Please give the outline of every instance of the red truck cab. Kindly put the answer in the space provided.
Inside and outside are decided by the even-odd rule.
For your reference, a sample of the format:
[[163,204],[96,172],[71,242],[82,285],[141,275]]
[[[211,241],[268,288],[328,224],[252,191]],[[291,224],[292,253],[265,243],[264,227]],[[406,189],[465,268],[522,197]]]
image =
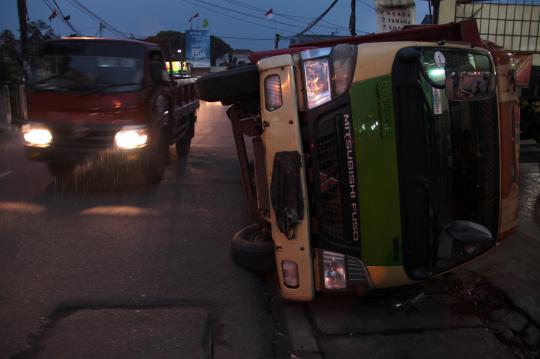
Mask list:
[[175,144],[179,157],[187,155],[194,132],[194,126],[198,104],[193,87],[194,79],[172,80],[165,70],[163,54],[157,45],[139,41],[81,37],[60,39],[47,42],[42,49],[38,62],[32,70],[32,75],[28,90],[28,123],[23,126],[26,151],[29,158],[46,162],[52,174],[58,176],[69,174],[77,165],[94,159],[105,154],[136,164],[150,184],[160,182],[169,156],[169,146]]

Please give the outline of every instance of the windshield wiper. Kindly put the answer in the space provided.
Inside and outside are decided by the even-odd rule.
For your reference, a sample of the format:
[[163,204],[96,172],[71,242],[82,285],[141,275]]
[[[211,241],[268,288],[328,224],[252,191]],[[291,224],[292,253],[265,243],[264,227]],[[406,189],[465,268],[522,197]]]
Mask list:
[[116,87],[138,85],[142,85],[142,83],[140,82],[134,82],[130,83],[106,83],[100,86],[81,93],[81,96],[84,96],[92,94],[99,93],[106,89]]

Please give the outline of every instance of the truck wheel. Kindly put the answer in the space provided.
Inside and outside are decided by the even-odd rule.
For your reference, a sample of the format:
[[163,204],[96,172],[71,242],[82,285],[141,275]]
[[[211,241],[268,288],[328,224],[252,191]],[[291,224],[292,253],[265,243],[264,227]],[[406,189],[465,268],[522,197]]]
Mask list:
[[49,172],[55,177],[59,178],[63,177],[67,177],[71,175],[74,171],[76,165],[72,163],[58,162],[48,162],[47,164]]
[[228,69],[224,71],[206,74],[198,79],[195,84],[198,95],[201,100],[212,102],[220,101],[225,104],[232,104],[239,100],[245,99],[254,96],[258,97],[259,91],[259,72],[256,64],[249,64]]
[[230,252],[232,260],[239,266],[250,271],[261,272],[270,272],[275,271],[274,245],[272,241],[264,237],[258,224],[253,224],[242,229],[235,234],[230,243]]
[[169,147],[166,139],[162,136],[157,144],[155,145],[153,149],[150,149],[150,153],[144,164],[143,169],[143,174],[146,179],[147,183],[152,184],[158,184],[163,177],[165,170],[167,164],[169,159]]
[[192,139],[194,130],[193,131],[194,125],[192,121],[185,135],[176,142],[175,147],[178,159],[186,157],[189,153],[190,152],[191,140]]

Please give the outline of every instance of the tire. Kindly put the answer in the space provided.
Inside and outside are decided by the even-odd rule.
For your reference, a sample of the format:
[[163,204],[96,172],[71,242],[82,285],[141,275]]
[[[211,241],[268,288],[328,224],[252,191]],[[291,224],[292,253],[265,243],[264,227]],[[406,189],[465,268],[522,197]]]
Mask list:
[[196,90],[200,99],[205,101],[212,102],[220,101],[225,104],[231,104],[244,99],[252,97],[258,97],[259,91],[259,72],[256,64],[249,64],[236,67],[223,71],[205,75],[198,79],[195,84]]
[[169,162],[169,146],[165,138],[162,134],[162,136],[157,144],[151,148],[148,157],[143,165],[143,174],[148,184],[158,184],[163,177],[167,163]]
[[54,162],[48,162],[47,165],[49,171],[54,177],[59,178],[64,178],[72,175],[76,166],[77,165],[72,163]]
[[177,155],[177,158],[181,159],[182,158],[187,157],[190,151],[191,141],[194,131],[194,126],[193,122],[191,122],[186,134],[176,142],[175,147]]
[[235,234],[230,243],[230,251],[231,257],[235,264],[247,270],[257,272],[271,272],[275,271],[275,266],[274,245],[272,241],[265,240],[258,224],[253,224],[242,229]]

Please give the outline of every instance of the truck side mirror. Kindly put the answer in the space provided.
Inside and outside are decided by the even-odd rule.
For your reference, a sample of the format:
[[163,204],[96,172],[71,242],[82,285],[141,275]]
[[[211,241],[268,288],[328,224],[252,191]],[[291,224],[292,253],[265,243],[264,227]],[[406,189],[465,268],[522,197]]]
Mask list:
[[495,77],[492,73],[485,71],[474,71],[470,72],[453,72],[446,77],[445,85],[447,100],[454,101],[485,100],[495,95]]
[[158,84],[166,82],[169,82],[168,74],[163,70],[163,64],[160,62],[156,61],[152,61],[150,65],[151,77],[152,82]]
[[456,264],[463,262],[483,252],[493,245],[494,239],[489,230],[480,224],[464,220],[457,220],[448,224],[439,234],[437,241],[437,268],[444,269],[449,267],[448,262]]

